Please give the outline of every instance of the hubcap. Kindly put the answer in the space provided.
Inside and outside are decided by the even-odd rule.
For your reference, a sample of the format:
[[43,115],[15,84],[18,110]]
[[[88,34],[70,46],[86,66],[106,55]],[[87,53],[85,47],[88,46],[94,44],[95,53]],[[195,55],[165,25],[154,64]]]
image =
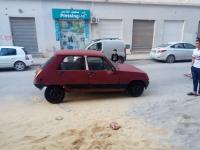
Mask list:
[[16,67],[17,70],[23,70],[25,66],[24,65],[23,63],[17,63],[15,67]]
[[174,61],[174,57],[170,56],[169,59],[169,63],[173,63]]
[[62,93],[57,90],[58,89],[53,88],[50,92],[50,97],[53,99],[59,99],[62,95],[60,94]]

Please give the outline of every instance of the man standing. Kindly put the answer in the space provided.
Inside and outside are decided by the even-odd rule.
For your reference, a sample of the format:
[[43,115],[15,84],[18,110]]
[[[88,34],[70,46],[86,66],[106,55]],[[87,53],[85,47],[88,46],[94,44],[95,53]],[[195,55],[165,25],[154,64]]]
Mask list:
[[200,38],[198,37],[197,36],[196,43],[196,48],[193,52],[192,59],[192,65],[191,69],[193,80],[193,92],[188,93],[188,95],[200,96]]

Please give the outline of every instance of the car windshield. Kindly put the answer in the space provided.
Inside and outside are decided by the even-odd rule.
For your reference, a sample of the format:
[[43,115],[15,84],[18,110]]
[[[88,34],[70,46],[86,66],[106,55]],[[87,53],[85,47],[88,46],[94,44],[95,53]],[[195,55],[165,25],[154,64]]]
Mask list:
[[162,44],[157,47],[167,47],[171,45],[172,44]]
[[89,42],[87,45],[86,43],[85,49],[91,44],[94,42],[93,41]]

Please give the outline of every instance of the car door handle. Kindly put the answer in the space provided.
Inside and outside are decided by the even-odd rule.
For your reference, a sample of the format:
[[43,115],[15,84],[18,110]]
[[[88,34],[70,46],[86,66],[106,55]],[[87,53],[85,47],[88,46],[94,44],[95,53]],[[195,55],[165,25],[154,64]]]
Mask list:
[[93,72],[89,72],[88,75],[91,77],[95,75],[97,73]]
[[64,74],[64,71],[60,71],[59,74],[62,75]]

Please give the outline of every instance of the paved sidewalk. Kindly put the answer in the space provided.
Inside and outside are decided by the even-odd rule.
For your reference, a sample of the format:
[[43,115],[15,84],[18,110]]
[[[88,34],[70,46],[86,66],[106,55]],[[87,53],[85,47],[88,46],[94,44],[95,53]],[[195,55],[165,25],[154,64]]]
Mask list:
[[137,53],[135,54],[127,54],[127,61],[141,60],[151,59],[149,55],[149,53]]
[[[137,54],[132,54],[128,53],[127,56],[127,61],[131,61],[140,60],[150,59],[149,54],[150,53],[141,53],[139,54],[135,53]],[[34,58],[34,66],[38,66],[43,64],[50,58]]]

